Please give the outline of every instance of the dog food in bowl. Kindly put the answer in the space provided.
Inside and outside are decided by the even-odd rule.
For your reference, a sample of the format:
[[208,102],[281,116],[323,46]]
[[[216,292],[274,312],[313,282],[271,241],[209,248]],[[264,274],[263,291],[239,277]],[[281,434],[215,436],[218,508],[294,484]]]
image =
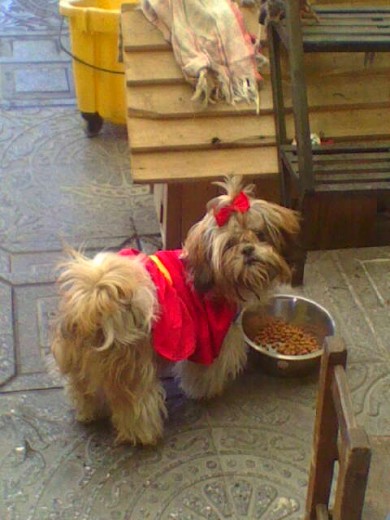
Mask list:
[[255,343],[261,346],[269,351],[273,351],[283,355],[305,355],[316,351],[321,348],[317,340],[314,336],[297,326],[287,323],[280,319],[268,317],[261,323],[259,332],[255,334],[253,339]]
[[256,304],[244,310],[241,316],[241,325],[245,341],[252,351],[254,361],[258,361],[262,369],[272,375],[287,377],[296,377],[309,374],[319,368],[322,354],[323,343],[326,337],[334,335],[335,331],[335,322],[327,310],[315,302],[304,297],[293,295],[274,295],[266,306],[260,304]]

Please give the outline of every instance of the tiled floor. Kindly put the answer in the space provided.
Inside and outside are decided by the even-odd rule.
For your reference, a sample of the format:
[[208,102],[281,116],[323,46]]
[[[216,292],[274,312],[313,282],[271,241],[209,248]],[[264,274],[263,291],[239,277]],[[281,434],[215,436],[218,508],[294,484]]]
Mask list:
[[[116,248],[127,242],[152,252],[160,241],[150,188],[133,185],[130,174],[126,129],[106,124],[99,138],[86,139],[75,103],[69,59],[59,50],[58,35],[60,24],[56,0],[3,0],[0,4],[0,386],[0,518],[10,520],[62,520],[223,519],[300,520],[306,491],[316,387],[316,377],[300,380],[284,380],[267,377],[254,366],[222,397],[207,404],[185,400],[170,379],[166,381],[170,414],[164,441],[155,449],[113,447],[113,433],[106,422],[85,427],[76,423],[57,381],[50,379],[44,367],[49,345],[49,328],[56,302],[53,280],[63,241],[94,251],[101,248]],[[389,317],[390,274],[390,247],[317,253],[310,255],[304,293],[326,306],[336,317],[338,328],[347,341],[350,352],[349,374],[357,417],[371,435],[390,436],[390,326]]]

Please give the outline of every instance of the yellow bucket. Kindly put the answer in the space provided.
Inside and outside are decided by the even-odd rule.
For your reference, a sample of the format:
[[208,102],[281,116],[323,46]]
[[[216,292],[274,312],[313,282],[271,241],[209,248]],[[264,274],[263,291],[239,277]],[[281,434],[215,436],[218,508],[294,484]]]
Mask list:
[[122,4],[137,4],[139,0],[59,0],[59,13],[69,19],[71,50],[73,58],[73,73],[78,107],[82,116],[87,120],[91,135],[98,133],[103,122],[102,119],[121,124],[126,122],[125,89],[124,66],[118,62],[119,50],[120,9]]

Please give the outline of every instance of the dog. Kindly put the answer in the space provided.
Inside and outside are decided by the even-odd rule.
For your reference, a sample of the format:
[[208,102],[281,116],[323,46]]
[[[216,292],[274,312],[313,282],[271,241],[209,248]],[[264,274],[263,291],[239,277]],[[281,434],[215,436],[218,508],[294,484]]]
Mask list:
[[189,398],[208,399],[221,394],[229,381],[235,379],[245,366],[247,358],[246,348],[237,318],[244,307],[256,301],[265,301],[278,283],[288,282],[291,276],[292,250],[299,232],[299,216],[294,211],[270,202],[254,198],[252,185],[242,187],[242,178],[232,176],[218,183],[225,193],[208,202],[206,215],[191,228],[181,250],[158,252],[150,257],[139,251],[128,249],[117,252],[101,252],[91,259],[72,249],[71,258],[63,262],[58,284],[60,297],[57,321],[51,349],[59,371],[65,376],[67,392],[75,407],[77,419],[86,423],[108,415],[117,433],[116,442],[153,446],[163,435],[164,421],[167,415],[164,389],[159,376],[160,363],[168,363],[173,369],[183,391]]

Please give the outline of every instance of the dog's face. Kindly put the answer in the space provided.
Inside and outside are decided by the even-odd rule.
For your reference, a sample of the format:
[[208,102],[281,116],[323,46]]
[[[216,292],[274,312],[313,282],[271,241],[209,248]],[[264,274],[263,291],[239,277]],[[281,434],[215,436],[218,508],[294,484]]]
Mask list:
[[200,292],[213,291],[229,299],[239,302],[244,302],[254,298],[261,299],[266,291],[276,283],[290,281],[291,275],[289,260],[294,243],[299,232],[299,220],[296,212],[275,204],[252,197],[252,185],[242,189],[240,177],[233,177],[219,184],[226,190],[226,194],[211,200],[208,205],[205,217],[190,230],[184,245],[184,252],[195,287]]

